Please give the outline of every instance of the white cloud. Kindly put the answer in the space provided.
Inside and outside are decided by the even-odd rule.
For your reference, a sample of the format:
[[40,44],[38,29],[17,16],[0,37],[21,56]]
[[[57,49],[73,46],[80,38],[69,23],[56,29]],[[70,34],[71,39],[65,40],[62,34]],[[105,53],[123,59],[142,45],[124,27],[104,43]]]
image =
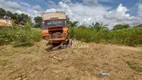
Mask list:
[[15,13],[22,14],[27,14],[27,15],[29,14],[20,10],[16,10]]
[[113,0],[97,0],[100,2],[113,2]]
[[139,4],[138,8],[138,12],[139,16],[141,16],[142,18],[142,4]]
[[134,16],[130,16],[130,14],[125,13],[129,10],[125,7],[121,5],[123,4],[120,4],[117,9],[113,10],[114,11],[109,11],[105,16],[104,14],[104,18],[109,21],[107,24],[112,25],[112,26],[116,24],[126,24],[124,23],[128,24],[133,25],[131,26],[137,25],[141,23],[140,20],[142,20],[141,18]]
[[8,1],[0,0],[0,7],[6,9],[4,10],[8,10],[14,12],[16,11],[14,10],[21,10],[23,8],[16,2]]
[[6,3],[6,7],[7,6],[12,9],[17,9],[17,10],[21,9],[21,7],[17,2],[13,2],[9,1]]
[[66,12],[66,14],[72,19],[70,20],[76,21],[74,20],[80,21],[80,25],[81,24],[87,25],[92,23],[95,22],[99,21],[100,22],[103,17],[102,15],[103,15],[108,11],[106,10],[110,9],[110,7],[106,7],[105,5],[105,7],[100,5],[98,6],[89,6],[77,3],[75,4],[71,4],[70,6],[62,2],[61,3],[60,1],[58,6],[60,6],[56,9],[52,9],[54,8],[50,9],[47,9],[48,13],[50,11],[54,11],[54,13],[57,9],[58,12],[60,10]]
[[[80,24],[87,25],[88,25],[94,22],[94,23],[96,22],[100,22],[104,24],[107,24],[109,29],[112,29],[114,25],[118,24],[122,24],[124,23],[132,25],[137,25],[141,23],[142,19],[142,18],[140,18],[136,16],[132,16],[126,12],[130,9],[128,9],[121,4],[115,9],[111,10],[110,11],[111,7],[109,6],[105,6],[101,5],[96,1],[98,0],[96,0],[85,0],[83,1],[88,3],[84,5],[85,4],[77,3],[71,3],[67,4],[62,2],[58,2],[60,3],[57,5],[58,8],[47,9],[47,12],[54,11],[54,12],[57,11],[62,11],[66,12],[66,13],[70,18],[70,19],[74,21],[76,20],[80,22]],[[96,5],[87,5],[89,4],[91,3],[89,2],[91,2]],[[140,9],[139,13],[141,11]],[[94,3],[92,2],[93,1],[94,1]]]
[[[54,12],[58,11],[58,10],[53,8],[51,9],[47,9],[46,12]],[[60,11],[61,10],[59,10],[59,11]]]
[[20,14],[24,13],[20,10],[16,10],[16,13]]
[[[69,16],[72,21],[78,21],[83,25],[88,25],[94,22],[100,22],[104,24],[107,24],[109,29],[113,29],[112,28],[115,24],[119,24],[126,23],[132,25],[137,25],[141,23],[142,19],[142,4],[139,4],[138,7],[138,16],[132,16],[126,12],[130,10],[121,4],[119,5],[118,6],[116,9],[110,10],[112,8],[109,6],[105,6],[98,3],[98,1],[105,2],[109,2],[113,0],[83,0],[83,3],[71,3],[71,0],[61,0],[65,2],[60,2],[57,4],[55,3],[51,0],[48,1],[50,2],[49,6],[53,8],[45,10],[48,12],[63,11]],[[0,7],[4,8],[5,9],[13,12],[14,14],[15,12],[19,14],[23,13],[27,14],[32,17],[32,21],[35,16],[41,16],[42,10],[40,6],[39,5],[31,6],[30,5],[23,2],[20,2],[19,4],[16,2],[0,0]],[[30,8],[27,8],[28,6]],[[25,7],[26,5],[27,7]]]
[[[34,20],[33,21],[34,17],[36,17],[36,16],[41,16],[41,11],[42,11],[41,7],[38,5],[32,7],[28,4],[23,2],[18,3],[13,1],[5,1],[5,0],[0,0],[0,7],[5,9],[5,10],[11,11],[12,13],[18,13],[18,14],[21,14],[23,13],[26,14],[32,17],[31,18],[32,18],[32,22],[34,22]],[[26,8],[25,6],[27,6]],[[25,6],[24,5],[25,5]],[[28,8],[27,7],[28,7]]]
[[72,11],[69,6],[62,2],[59,2],[59,5],[62,11],[64,11],[70,16],[68,17],[72,17]]
[[21,4],[29,7],[31,6],[29,4],[24,2],[20,2]]
[[70,0],[61,0],[64,2],[70,3],[72,1]]
[[105,15],[104,14],[105,18],[110,19],[114,19],[122,21],[123,20],[127,19],[131,19],[132,17],[131,18],[130,14],[125,13],[129,10],[125,7],[121,5],[123,4],[120,4],[116,10],[110,11]]
[[83,0],[83,3],[87,5],[97,5],[98,4],[98,0]]
[[33,5],[33,9],[37,11],[41,11],[42,10],[40,6],[39,5],[35,5],[34,7]]

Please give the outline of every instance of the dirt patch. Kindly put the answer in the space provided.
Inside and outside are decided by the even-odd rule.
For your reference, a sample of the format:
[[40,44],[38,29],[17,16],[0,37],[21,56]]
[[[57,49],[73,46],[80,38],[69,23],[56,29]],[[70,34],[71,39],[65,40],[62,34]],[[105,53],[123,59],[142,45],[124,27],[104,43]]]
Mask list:
[[[53,51],[47,51],[46,41],[42,41],[40,42],[35,44],[34,46],[30,47],[26,47],[14,48],[10,45],[6,46],[0,46],[0,79],[5,80],[142,80],[142,72],[137,71],[130,67],[127,62],[131,62],[132,61],[136,63],[140,67],[137,67],[141,69],[142,59],[142,53],[141,48],[128,47],[124,46],[111,45],[107,45],[91,43],[84,43],[76,41],[72,41],[75,43],[73,43],[74,47],[72,48],[65,49]],[[103,76],[99,75],[99,72],[109,73],[111,77]]]

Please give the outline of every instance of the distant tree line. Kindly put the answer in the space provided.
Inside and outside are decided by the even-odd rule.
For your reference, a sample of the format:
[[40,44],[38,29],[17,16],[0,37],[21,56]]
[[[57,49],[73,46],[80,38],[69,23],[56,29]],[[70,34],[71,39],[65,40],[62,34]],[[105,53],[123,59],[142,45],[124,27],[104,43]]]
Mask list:
[[18,25],[25,25],[27,22],[33,25],[35,26],[33,27],[40,27],[41,25],[42,19],[43,18],[38,16],[34,18],[35,24],[33,24],[30,16],[26,14],[22,13],[23,14],[12,13],[11,11],[7,11],[2,8],[0,8],[0,18],[11,19],[12,21],[13,26]]
[[31,21],[31,17],[26,14],[22,13],[22,14],[13,13],[9,11],[7,11],[2,8],[0,8],[0,18],[2,18],[11,19],[13,23],[13,25],[20,24],[24,25],[26,22],[33,23]]
[[[92,23],[92,24],[88,26],[78,25],[79,22],[77,21],[67,21],[69,27],[75,27],[73,28],[78,27],[86,27],[91,29],[94,30],[98,31],[103,30],[110,30],[106,27],[109,25],[104,25],[103,23],[95,22],[97,23]],[[113,28],[112,30],[117,30],[128,29],[133,28],[128,24],[116,24]],[[142,28],[142,24],[135,26],[132,27],[135,28]]]

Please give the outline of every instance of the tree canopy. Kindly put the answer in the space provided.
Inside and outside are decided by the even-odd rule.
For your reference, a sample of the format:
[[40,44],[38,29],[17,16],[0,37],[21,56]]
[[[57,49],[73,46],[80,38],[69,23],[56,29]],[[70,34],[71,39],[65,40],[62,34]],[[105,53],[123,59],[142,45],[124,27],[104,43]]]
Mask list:
[[96,31],[103,30],[108,30],[108,28],[104,26],[107,26],[105,25],[104,25],[101,23],[96,22],[95,24],[93,23],[90,25],[89,26],[90,28],[96,30]]
[[114,26],[113,30],[115,30],[126,29],[130,28],[130,25],[128,24],[118,24]]
[[41,28],[42,21],[42,17],[38,16],[34,18],[35,23],[35,27],[39,28],[40,26]]
[[2,8],[0,8],[0,18],[2,18],[6,15],[6,11]]
[[14,24],[22,24],[23,25],[28,22],[29,23],[33,23],[31,21],[31,17],[26,14],[22,13],[23,14],[12,13],[11,11],[7,11],[2,8],[0,8],[0,18],[7,18],[12,20]]

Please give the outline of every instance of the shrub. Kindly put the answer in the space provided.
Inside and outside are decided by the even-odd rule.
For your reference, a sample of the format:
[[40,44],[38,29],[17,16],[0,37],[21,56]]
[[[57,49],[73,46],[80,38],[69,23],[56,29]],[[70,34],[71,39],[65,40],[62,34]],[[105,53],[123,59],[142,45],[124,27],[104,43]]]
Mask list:
[[71,38],[75,38],[75,39],[87,42],[91,42],[102,43],[108,43],[117,44],[121,44],[131,46],[135,46],[141,44],[142,44],[142,29],[136,28],[127,29],[117,30],[102,30],[104,29],[97,31],[90,28],[84,27],[80,27],[78,28],[70,28],[70,36]]
[[16,27],[2,28],[0,30],[0,45],[3,45],[12,43],[14,47],[15,45],[15,47],[22,46],[32,46],[34,42],[39,41],[42,39],[41,33],[40,29],[31,28],[30,25],[26,24],[28,25],[25,25],[25,27]]

